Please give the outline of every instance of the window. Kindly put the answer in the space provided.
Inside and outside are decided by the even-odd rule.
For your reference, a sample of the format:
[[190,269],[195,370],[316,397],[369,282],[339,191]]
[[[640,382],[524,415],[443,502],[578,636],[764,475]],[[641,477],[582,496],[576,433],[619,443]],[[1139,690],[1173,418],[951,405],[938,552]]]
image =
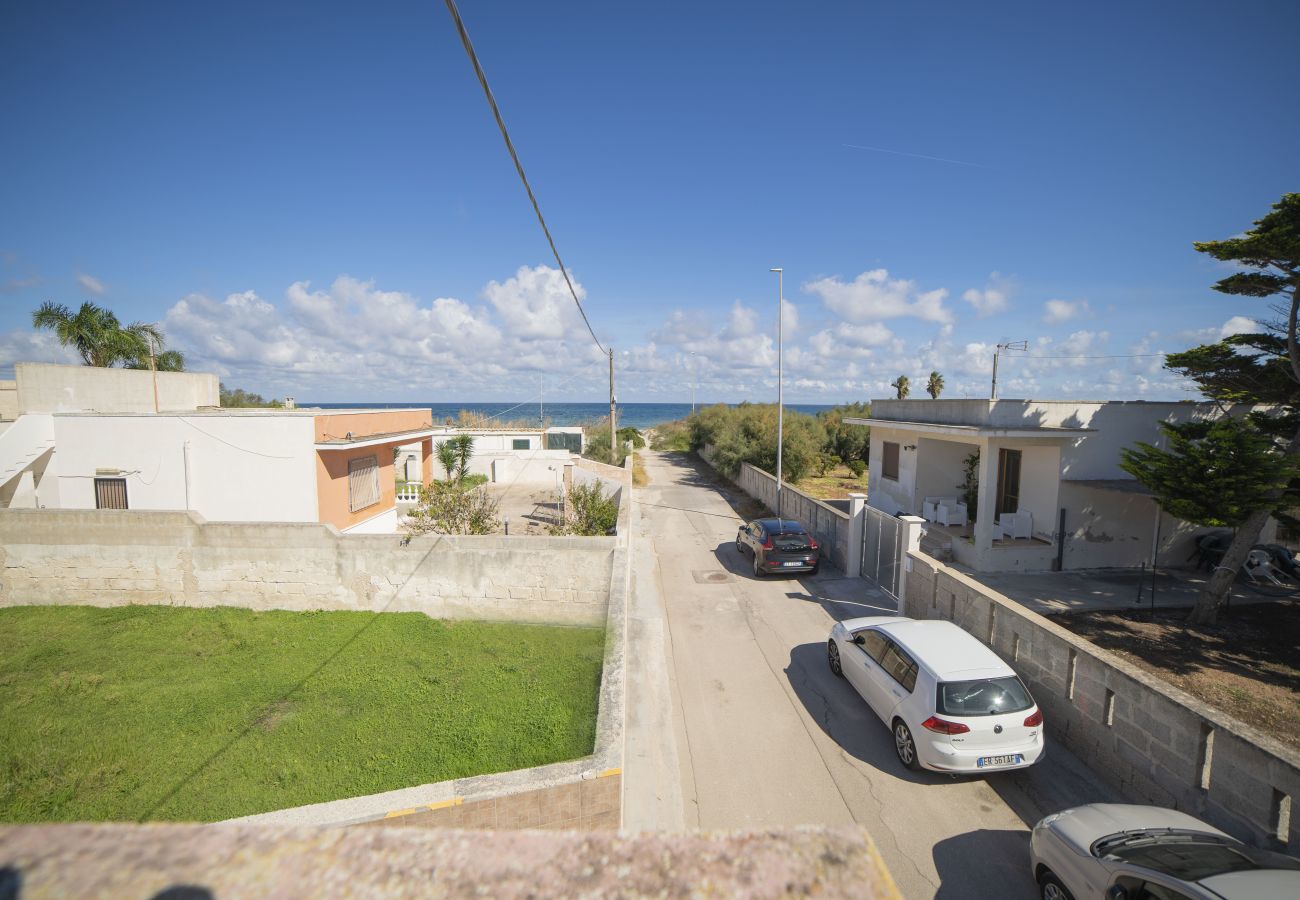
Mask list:
[[859,631],[854,635],[855,643],[859,637],[862,641],[859,646],[873,661],[880,662],[888,646],[888,639],[878,631],[870,630]]
[[512,440],[512,449],[517,450],[527,450],[531,449],[531,440],[528,438],[517,438]]
[[883,442],[882,464],[881,471],[882,477],[898,481],[899,473],[899,444],[894,442]]
[[909,693],[914,689],[917,675],[917,664],[903,649],[891,641],[888,648],[880,662],[883,669]]
[[943,683],[938,685],[937,713],[963,717],[993,715],[999,715],[1026,710],[1035,705],[1028,692],[1017,677],[1002,677]]
[[96,509],[128,509],[126,478],[95,478],[94,482],[96,505]]
[[1004,513],[1013,514],[1018,512],[1021,462],[1021,451],[1003,448],[999,452],[996,513],[1000,515]]
[[380,503],[379,473],[376,456],[369,456],[350,460],[348,464],[349,476],[349,509],[354,512]]

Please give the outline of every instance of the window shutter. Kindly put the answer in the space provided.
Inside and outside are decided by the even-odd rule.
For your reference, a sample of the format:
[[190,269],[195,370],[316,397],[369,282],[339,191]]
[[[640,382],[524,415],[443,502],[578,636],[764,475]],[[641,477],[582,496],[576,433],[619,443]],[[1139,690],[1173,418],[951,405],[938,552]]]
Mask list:
[[357,511],[378,504],[380,499],[379,471],[376,456],[351,459],[348,464],[349,468],[349,506],[351,511]]
[[94,478],[96,509],[120,509],[124,510],[128,508],[126,480],[122,478]]

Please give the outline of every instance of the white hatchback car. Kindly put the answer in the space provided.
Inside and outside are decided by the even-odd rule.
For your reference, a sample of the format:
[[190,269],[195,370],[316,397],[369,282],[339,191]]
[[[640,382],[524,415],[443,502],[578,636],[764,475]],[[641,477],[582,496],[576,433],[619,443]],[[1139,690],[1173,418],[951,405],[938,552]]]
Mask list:
[[903,617],[868,617],[842,621],[833,626],[828,644],[828,661],[832,671],[850,682],[893,733],[899,761],[912,770],[921,768],[950,773],[979,773],[1028,767],[1042,758],[1044,751],[1043,717],[1030,694],[1013,670],[985,645],[953,623],[936,620],[915,620]]

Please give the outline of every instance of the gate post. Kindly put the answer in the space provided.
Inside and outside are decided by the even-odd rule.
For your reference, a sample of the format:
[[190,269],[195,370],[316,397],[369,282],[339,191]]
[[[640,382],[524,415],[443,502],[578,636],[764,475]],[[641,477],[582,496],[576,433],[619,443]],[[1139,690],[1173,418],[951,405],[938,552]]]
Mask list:
[[911,569],[911,561],[907,554],[912,551],[919,551],[922,529],[926,521],[923,517],[912,515],[898,516],[901,521],[899,548],[899,562],[898,610],[900,615],[905,615],[907,596],[907,576]]
[[863,541],[863,531],[865,519],[864,509],[867,498],[867,494],[851,492],[849,496],[849,518],[848,541],[845,560],[845,574],[851,577],[861,577]]

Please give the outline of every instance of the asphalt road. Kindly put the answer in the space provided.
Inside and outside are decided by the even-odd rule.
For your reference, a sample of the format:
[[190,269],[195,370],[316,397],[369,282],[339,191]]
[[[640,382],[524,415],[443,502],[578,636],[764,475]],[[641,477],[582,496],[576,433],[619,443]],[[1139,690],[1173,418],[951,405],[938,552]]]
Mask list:
[[651,484],[636,491],[633,515],[634,576],[629,618],[627,747],[625,757],[625,828],[629,830],[701,828],[709,830],[818,824],[862,826],[871,834],[905,897],[1010,898],[1037,896],[1027,869],[1028,827],[1044,814],[1076,804],[1115,799],[1080,762],[1049,740],[1048,759],[1029,770],[974,779],[911,773],[897,761],[889,731],[848,684],[829,673],[824,646],[834,620],[894,612],[893,602],[861,579],[845,577],[826,566],[818,577],[770,576],[756,580],[733,544],[739,518],[707,468],[683,455],[642,452]]

